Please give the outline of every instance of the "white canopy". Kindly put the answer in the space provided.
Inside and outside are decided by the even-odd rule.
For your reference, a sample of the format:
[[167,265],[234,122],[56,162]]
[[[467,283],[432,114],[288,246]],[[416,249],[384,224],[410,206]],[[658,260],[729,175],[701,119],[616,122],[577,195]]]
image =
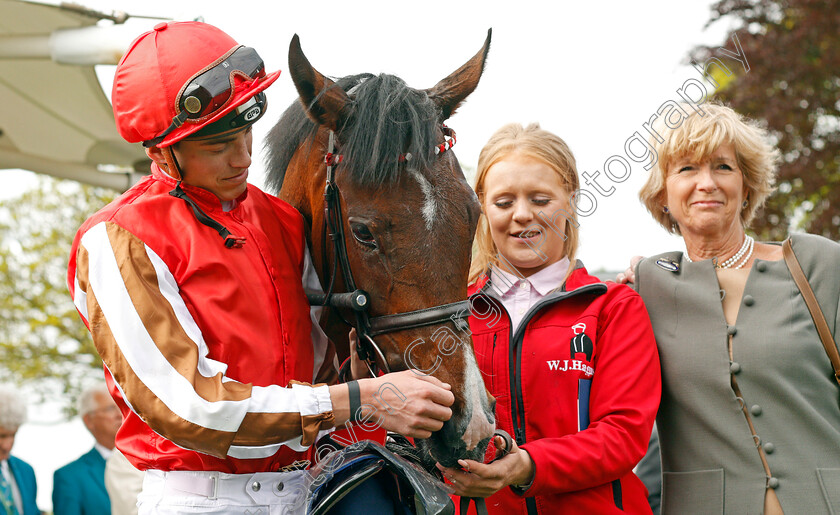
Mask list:
[[[105,14],[92,11],[75,4],[52,5],[21,0],[0,0],[0,169],[18,168],[123,191],[149,170],[149,162],[141,145],[125,143],[116,131],[110,103],[101,87],[94,69],[95,64],[117,64],[126,48],[143,29],[122,25],[128,16],[123,13]],[[108,18],[115,23],[96,23]]]

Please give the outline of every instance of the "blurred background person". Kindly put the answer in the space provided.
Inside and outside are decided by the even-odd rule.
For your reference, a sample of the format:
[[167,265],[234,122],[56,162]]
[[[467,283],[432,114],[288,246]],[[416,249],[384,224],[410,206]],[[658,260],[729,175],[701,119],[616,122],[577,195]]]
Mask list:
[[40,513],[36,503],[37,486],[33,468],[25,462],[11,455],[11,452],[18,429],[26,420],[26,405],[22,397],[15,389],[5,386],[0,386],[0,511],[6,515],[36,515]]
[[[840,390],[827,352],[836,351],[836,337],[821,341],[812,316],[785,260],[781,242],[758,243],[745,231],[773,188],[779,156],[764,129],[725,106],[704,104],[700,114],[683,104],[687,116],[677,128],[656,125],[652,143],[659,158],[639,196],[654,218],[668,231],[683,236],[686,250],[645,258],[628,274],[645,301],[654,329],[662,366],[662,400],[657,420],[661,451],[663,477],[661,505],[663,514],[725,513],[804,514],[835,513],[840,503]],[[788,239],[831,329],[840,322],[840,245],[819,236],[793,233]]]
[[142,489],[142,485],[145,473],[135,468],[116,447],[106,461],[105,470],[105,485],[111,504],[111,515],[138,515],[137,499]]
[[115,438],[122,421],[120,411],[112,399],[104,383],[99,383],[84,390],[77,400],[78,412],[88,430],[95,439],[94,446],[91,450],[76,460],[58,469],[54,475],[53,492],[52,496],[55,515],[96,514],[107,514],[111,512],[109,497],[105,487],[105,465],[115,446]]

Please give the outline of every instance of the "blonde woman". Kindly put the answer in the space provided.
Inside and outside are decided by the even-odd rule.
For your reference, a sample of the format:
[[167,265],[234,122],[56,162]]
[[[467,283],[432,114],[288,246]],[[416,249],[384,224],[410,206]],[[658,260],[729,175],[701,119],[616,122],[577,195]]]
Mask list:
[[[811,316],[785,262],[781,243],[759,243],[745,232],[758,209],[772,190],[779,152],[768,143],[766,131],[723,105],[703,105],[704,116],[693,113],[676,129],[656,127],[660,141],[652,141],[659,158],[639,196],[652,215],[667,231],[682,235],[686,249],[641,260],[635,272],[635,283],[650,313],[662,363],[663,395],[658,419],[663,471],[662,514],[724,513],[805,514],[835,513],[840,504],[840,390]],[[798,234],[789,239],[832,330],[840,320],[838,302],[840,295],[840,245],[818,236]]]
[[476,357],[487,387],[495,397],[497,426],[514,436],[513,452],[489,465],[462,459],[460,469],[441,468],[459,496],[485,497],[489,513],[578,513],[585,514],[650,513],[644,486],[631,470],[645,452],[660,396],[659,366],[652,331],[641,298],[627,286],[603,283],[591,275],[575,257],[578,241],[578,225],[570,199],[579,186],[574,157],[563,140],[535,124],[525,127],[512,123],[495,132],[479,156],[476,188],[483,210],[476,234],[476,249],[471,276],[472,312],[470,322]]

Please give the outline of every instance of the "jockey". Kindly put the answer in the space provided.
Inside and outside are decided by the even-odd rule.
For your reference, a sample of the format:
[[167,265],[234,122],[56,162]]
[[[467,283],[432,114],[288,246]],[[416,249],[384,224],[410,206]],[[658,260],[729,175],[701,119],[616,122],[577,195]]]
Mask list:
[[308,253],[302,216],[289,205],[247,183],[252,149],[251,125],[263,115],[267,105],[265,91],[281,72],[267,73],[256,50],[239,44],[215,26],[197,22],[161,23],[136,39],[117,67],[111,96],[118,132],[129,142],[142,142],[152,162],[150,174],[86,221],[75,236],[68,271],[69,290],[103,360],[107,385],[123,416],[115,444],[136,468],[147,471],[139,503],[139,513],[182,513],[186,505],[192,513],[255,513],[260,507],[278,506],[288,513],[304,512],[306,472],[318,434],[360,417],[360,405],[378,406],[375,393],[387,382],[407,397],[402,409],[376,411],[374,419],[383,428],[425,439],[450,417],[454,398],[447,383],[407,371],[337,385],[336,356],[303,292],[322,289]]

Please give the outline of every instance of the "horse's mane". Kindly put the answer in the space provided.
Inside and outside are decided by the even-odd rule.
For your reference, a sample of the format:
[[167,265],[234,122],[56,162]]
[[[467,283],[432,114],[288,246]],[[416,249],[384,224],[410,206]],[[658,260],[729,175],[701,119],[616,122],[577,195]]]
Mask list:
[[[359,185],[377,185],[395,181],[401,168],[398,164],[399,156],[404,153],[411,153],[410,165],[413,169],[424,170],[431,166],[438,128],[439,109],[425,92],[409,88],[402,79],[392,75],[359,74],[338,79],[335,87],[341,87],[351,98],[346,122],[337,135],[341,145],[337,151],[343,155],[341,169]],[[298,99],[283,114],[266,138],[267,164],[267,186],[270,191],[278,192],[282,186],[287,167],[299,146],[307,142],[310,152],[318,126],[307,117]]]

